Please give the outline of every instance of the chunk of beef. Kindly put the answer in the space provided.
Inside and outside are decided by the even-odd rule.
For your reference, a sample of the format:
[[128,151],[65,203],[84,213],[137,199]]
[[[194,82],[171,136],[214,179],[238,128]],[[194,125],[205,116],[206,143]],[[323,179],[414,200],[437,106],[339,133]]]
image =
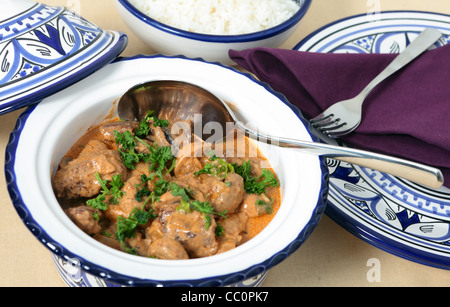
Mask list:
[[139,127],[139,123],[135,121],[111,121],[113,122],[108,122],[99,126],[99,132],[102,137],[103,142],[107,143],[110,147],[116,146],[115,145],[115,135],[114,131],[117,131],[119,133],[123,133],[127,131],[132,132]]
[[[149,239],[143,237],[141,233],[137,232],[136,232],[135,236],[130,238],[126,238],[125,240],[126,246],[134,251],[134,253],[138,254],[138,255],[146,257],[150,256],[149,252],[152,241]],[[124,249],[122,245],[121,247],[123,249]]]
[[172,145],[167,141],[166,136],[164,131],[161,127],[152,125],[152,127],[151,132],[149,136],[150,140],[154,142],[160,147],[167,147]]
[[212,176],[207,174],[202,174],[196,177],[196,176],[185,177],[184,180],[187,184],[197,189],[204,194],[206,198],[211,204],[214,207],[215,211],[220,213],[226,211],[228,215],[234,213],[238,208],[243,199],[245,192],[243,178],[237,174],[233,173],[228,175],[226,179],[224,180],[216,176]]
[[145,236],[153,241],[155,241],[157,240],[165,237],[163,226],[161,221],[162,220],[158,218],[153,221],[152,222],[150,226],[145,229]]
[[165,237],[179,241],[191,257],[195,258],[200,257],[205,257],[213,255],[217,252],[218,246],[215,236],[216,223],[214,218],[211,217],[209,226],[203,213],[196,211],[187,213],[182,211],[177,210],[172,212],[164,212],[159,217],[163,232]]
[[79,206],[70,208],[65,211],[71,220],[82,230],[86,233],[90,235],[94,235],[100,232],[102,228],[99,223],[98,215],[96,218],[96,213],[94,209],[88,206]]
[[123,251],[123,248],[120,242],[115,238],[113,234],[111,235],[106,235],[101,233],[97,233],[99,234],[94,235],[94,239],[101,243],[106,245],[107,246],[117,250]]
[[245,194],[243,201],[241,204],[239,211],[245,213],[247,216],[252,217],[261,216],[259,215],[267,214],[267,210],[268,206],[271,206],[271,200],[264,194],[256,195],[258,194]]
[[219,247],[218,254],[222,253],[235,248],[242,240],[242,232],[246,229],[246,225],[248,220],[248,216],[242,213],[237,213],[239,214],[234,214],[226,218],[220,218],[217,223],[222,227],[222,234],[219,238]]
[[153,204],[152,208],[154,209],[154,214],[159,215],[163,212],[167,213],[175,211],[176,209],[180,204],[181,200],[181,196],[174,196],[170,190],[159,197],[159,200]]
[[176,163],[174,170],[174,176],[178,179],[182,179],[187,176],[194,174],[194,173],[199,171],[203,168],[198,158],[194,157],[190,157],[182,156],[183,157],[178,157]]
[[[159,214],[163,211],[167,212],[176,210],[176,207],[179,206],[182,199],[181,196],[175,196],[171,189],[169,191],[160,196],[158,201],[155,202],[152,206],[155,214]],[[203,203],[206,199],[205,196],[199,190],[194,187],[188,185],[186,182],[178,180],[172,180],[172,182],[183,188],[189,189],[189,195],[193,200],[197,200]]]
[[131,170],[130,177],[145,175],[148,176],[150,175],[149,166],[147,163],[140,161],[142,162],[136,163],[135,168],[136,169]]
[[182,245],[182,244],[175,240],[170,238],[163,237],[151,243],[149,251],[149,255],[161,259],[175,260],[184,259],[189,259],[188,254]]
[[95,176],[97,172],[103,180],[111,180],[114,175],[120,175],[125,179],[127,175],[127,170],[123,165],[119,154],[117,151],[109,149],[105,143],[95,140],[91,140],[80,153],[77,158],[63,165],[56,173],[53,181],[56,194],[60,198],[64,197],[71,199],[81,197],[92,197],[98,194],[101,190],[101,185]]
[[195,139],[197,141],[190,143],[186,144],[178,151],[176,156],[177,158],[176,164],[174,170],[174,174],[176,178],[181,179],[186,176],[192,175],[203,168],[203,166],[200,160],[202,156],[203,148],[204,143],[199,140]]

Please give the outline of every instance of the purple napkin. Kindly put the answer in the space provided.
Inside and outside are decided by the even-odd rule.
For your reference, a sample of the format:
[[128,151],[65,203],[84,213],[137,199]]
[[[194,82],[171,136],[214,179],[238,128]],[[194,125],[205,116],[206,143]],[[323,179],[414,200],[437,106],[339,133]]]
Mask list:
[[[367,98],[363,106],[363,115],[361,124],[355,131],[341,139],[351,147],[363,149],[399,157],[441,168],[445,178],[444,185],[450,188],[450,44],[426,52],[406,67],[381,83]],[[356,96],[365,86],[395,58],[397,54],[328,54],[269,48],[255,48],[242,51],[230,50],[230,57],[239,65],[254,74],[261,80],[271,85],[273,89],[284,94],[290,102],[298,107],[307,119],[316,116],[335,102]]]

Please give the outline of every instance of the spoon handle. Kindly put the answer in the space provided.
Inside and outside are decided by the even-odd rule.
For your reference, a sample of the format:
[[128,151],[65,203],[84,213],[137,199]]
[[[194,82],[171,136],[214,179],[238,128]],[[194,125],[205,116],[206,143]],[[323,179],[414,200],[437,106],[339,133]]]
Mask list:
[[269,136],[263,134],[257,133],[238,123],[238,125],[249,137],[258,141],[269,143],[276,146],[300,150],[303,152],[333,159],[349,163],[376,170],[412,181],[435,189],[441,187],[444,181],[442,173],[439,169],[418,163],[394,157],[362,150],[332,145],[321,143],[304,141],[292,139]]

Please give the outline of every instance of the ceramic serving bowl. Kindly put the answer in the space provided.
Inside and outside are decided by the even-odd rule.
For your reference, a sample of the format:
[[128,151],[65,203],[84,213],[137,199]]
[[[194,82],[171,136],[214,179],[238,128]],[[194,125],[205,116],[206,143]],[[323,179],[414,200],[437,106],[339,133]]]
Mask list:
[[72,86],[29,108],[21,115],[6,150],[6,178],[12,201],[24,223],[42,244],[52,252],[61,270],[66,271],[74,284],[93,283],[82,279],[84,275],[100,280],[102,285],[127,286],[217,286],[242,285],[258,276],[263,276],[269,269],[282,261],[297,249],[309,236],[319,221],[324,211],[328,188],[326,168],[321,158],[296,151],[257,143],[276,171],[280,182],[282,197],[281,207],[269,225],[255,238],[228,252],[206,258],[174,261],[139,257],[112,249],[96,241],[82,231],[66,216],[56,199],[52,188],[51,179],[60,160],[76,140],[82,136],[91,126],[101,122],[110,112],[114,100],[135,84],[150,80],[169,79],[191,82],[207,89],[223,99],[232,103],[244,123],[251,123],[273,134],[308,140],[312,139],[305,122],[297,110],[289,104],[283,96],[250,76],[227,66],[179,56],[173,57],[160,56],[140,56],[120,59]]
[[139,38],[150,46],[154,51],[170,55],[176,55],[180,54],[190,57],[200,57],[208,61],[216,61],[226,64],[233,64],[228,55],[229,49],[240,50],[257,47],[279,47],[286,41],[299,25],[302,19],[310,7],[311,0],[294,0],[300,4],[300,9],[289,19],[282,23],[272,28],[262,31],[240,35],[212,35],[195,33],[179,29],[173,27],[162,23],[148,16],[136,8],[127,0],[114,0],[115,4],[120,15],[128,26]]
[[0,4],[0,114],[9,112],[37,102],[85,77],[115,59],[125,49],[127,42],[127,38],[125,34],[114,31],[103,30],[75,13],[63,7],[54,7],[28,0],[2,0]]

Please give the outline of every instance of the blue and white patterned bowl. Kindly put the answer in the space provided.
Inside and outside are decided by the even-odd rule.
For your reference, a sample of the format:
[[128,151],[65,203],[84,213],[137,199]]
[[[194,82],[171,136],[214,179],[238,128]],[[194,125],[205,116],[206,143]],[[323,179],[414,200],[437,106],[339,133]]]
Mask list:
[[260,148],[276,171],[280,181],[282,196],[281,207],[269,225],[255,238],[228,252],[206,258],[174,261],[146,258],[120,252],[98,242],[79,229],[64,213],[54,195],[51,183],[51,177],[61,158],[78,138],[82,136],[88,128],[104,119],[111,109],[114,101],[133,85],[149,80],[170,79],[191,82],[206,88],[226,101],[232,102],[237,112],[245,123],[251,123],[275,134],[308,140],[313,139],[302,116],[282,95],[272,90],[268,85],[232,68],[196,59],[155,55],[120,59],[64,90],[27,109],[20,117],[7,146],[5,161],[6,180],[13,204],[24,223],[40,242],[52,252],[58,267],[68,283],[72,285],[145,286],[223,286],[259,284],[269,269],[282,261],[297,249],[309,236],[318,223],[325,210],[326,198],[328,190],[328,172],[321,158],[295,151],[259,143]]
[[83,78],[112,61],[123,51],[127,43],[127,38],[124,34],[113,31],[105,31],[69,10],[63,7],[54,7],[27,0],[3,0],[0,4],[0,115],[35,103]]
[[302,19],[309,9],[312,0],[293,0],[300,4],[300,9],[291,18],[280,24],[270,29],[242,35],[215,35],[195,33],[179,29],[160,22],[146,15],[137,9],[127,0],[114,0],[117,9],[122,18],[129,27],[140,39],[146,43],[156,52],[172,55],[183,55],[189,57],[200,57],[208,61],[219,62],[223,64],[231,65],[235,64],[228,56],[229,49],[240,50],[257,47],[279,47],[288,39],[299,25]]

